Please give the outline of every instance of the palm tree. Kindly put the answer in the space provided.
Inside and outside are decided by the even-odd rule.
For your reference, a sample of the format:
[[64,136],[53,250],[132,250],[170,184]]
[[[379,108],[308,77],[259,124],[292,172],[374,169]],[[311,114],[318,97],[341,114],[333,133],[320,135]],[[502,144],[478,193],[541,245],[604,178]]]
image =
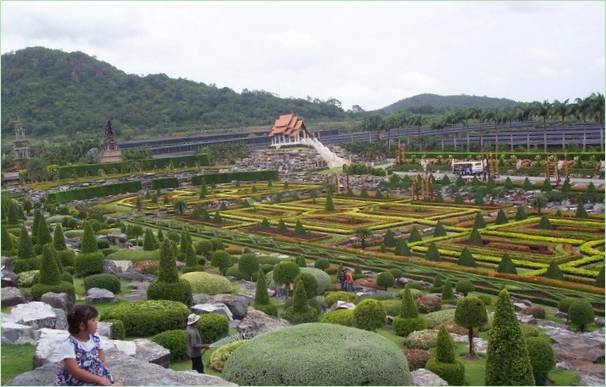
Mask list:
[[370,238],[373,235],[371,231],[367,228],[359,228],[355,230],[355,234],[360,240],[361,244],[361,248],[364,249],[366,248],[366,239]]
[[561,117],[562,124],[564,123],[566,118],[569,113],[569,104],[568,106],[569,99],[567,99],[562,102],[556,100],[552,103],[551,107],[552,115],[556,115]]
[[533,105],[533,110],[535,114],[536,115],[542,117],[544,122],[544,126],[546,126],[546,120],[550,113],[551,109],[551,104],[546,100],[541,103],[542,102],[534,102]]
[[591,114],[595,119],[597,121],[601,124],[604,122],[604,95],[599,93],[592,93],[590,97],[588,97],[589,100],[588,105],[588,109]]

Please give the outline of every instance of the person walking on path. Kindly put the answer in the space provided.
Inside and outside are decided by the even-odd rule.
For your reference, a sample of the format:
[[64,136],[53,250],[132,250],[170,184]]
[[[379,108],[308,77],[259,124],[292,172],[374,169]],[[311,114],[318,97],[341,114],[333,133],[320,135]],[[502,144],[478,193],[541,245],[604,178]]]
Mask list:
[[186,354],[191,358],[192,362],[192,369],[200,373],[204,373],[204,369],[202,359],[202,349],[210,346],[207,344],[203,344],[200,334],[197,329],[195,323],[201,318],[196,314],[193,313],[188,316],[187,323]]

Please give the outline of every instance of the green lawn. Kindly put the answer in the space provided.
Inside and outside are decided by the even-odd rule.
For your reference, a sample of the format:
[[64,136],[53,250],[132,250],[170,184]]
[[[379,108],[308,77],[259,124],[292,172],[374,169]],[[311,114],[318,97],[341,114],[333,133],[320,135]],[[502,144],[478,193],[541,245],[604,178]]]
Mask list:
[[[203,354],[203,358],[204,368],[205,374],[217,376],[222,377],[222,373],[214,370],[210,368],[209,363],[212,352],[217,349],[210,348],[212,349],[206,350]],[[178,371],[192,371],[191,365],[192,367],[191,359],[187,359],[181,361],[175,362],[171,362],[169,368]]]
[[18,345],[4,344],[1,344],[1,370],[2,368],[1,377],[1,381],[2,385],[6,385],[11,379],[20,374],[29,371],[33,369],[33,357],[35,350],[35,346],[28,344]]

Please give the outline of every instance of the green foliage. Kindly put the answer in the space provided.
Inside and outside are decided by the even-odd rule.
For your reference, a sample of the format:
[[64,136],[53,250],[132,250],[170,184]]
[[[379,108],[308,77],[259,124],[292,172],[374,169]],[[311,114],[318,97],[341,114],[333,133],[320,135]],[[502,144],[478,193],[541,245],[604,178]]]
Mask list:
[[410,234],[408,238],[408,242],[414,242],[421,241],[422,239],[422,238],[416,227],[417,226],[413,226],[410,231]]
[[13,244],[12,238],[10,235],[6,226],[2,226],[1,229],[1,240],[0,238],[2,251],[12,251],[14,247]]
[[196,243],[196,253],[199,254],[203,255],[208,257],[209,255],[213,250],[213,246],[211,241],[207,240],[202,240]]
[[485,385],[534,385],[535,381],[524,337],[521,330],[507,290],[503,289],[499,294],[494,316],[492,327],[490,331],[486,364]]
[[485,304],[477,297],[468,296],[458,302],[455,314],[455,322],[462,327],[467,328],[469,332],[469,351],[470,355],[474,355],[473,344],[473,329],[482,327],[488,320]]
[[176,262],[171,244],[171,241],[165,240],[160,247],[160,256],[159,275],[158,280],[162,282],[171,283],[175,283],[178,279],[178,275],[176,266]]
[[547,216],[543,215],[540,220],[539,223],[539,228],[544,229],[552,229],[553,227],[549,220],[549,219]]
[[467,279],[461,279],[457,281],[455,288],[457,292],[462,293],[465,297],[471,292],[475,290],[475,288],[471,280]]
[[545,385],[548,373],[555,367],[556,363],[554,353],[549,340],[542,337],[527,337],[526,339],[527,347],[535,380],[537,385]]
[[380,273],[376,276],[376,281],[377,285],[382,287],[386,290],[388,289],[386,288],[393,286],[395,281],[393,274],[388,271]]
[[592,305],[588,301],[584,299],[578,299],[571,303],[568,312],[568,318],[572,325],[576,327],[580,331],[584,331],[587,324],[594,322],[595,316]]
[[298,236],[303,236],[307,235],[307,231],[304,227],[299,219],[298,218],[294,228],[294,234]]
[[400,316],[396,316],[393,322],[393,332],[397,335],[403,337],[407,337],[410,333],[423,330],[427,328],[427,324],[426,320],[422,316],[418,316],[413,318],[405,318]]
[[549,179],[545,179],[541,188],[541,191],[545,192],[549,192],[553,190],[553,186],[552,186],[550,181]]
[[157,243],[151,229],[146,229],[144,239],[143,246],[143,250],[149,251],[154,250],[157,248]]
[[473,228],[476,229],[478,229],[486,227],[486,223],[482,215],[478,212],[475,217],[474,222]]
[[549,278],[561,280],[565,279],[564,278],[564,276],[558,265],[556,261],[551,261],[547,270],[544,275],[544,277]]
[[[411,385],[411,379],[406,359],[399,347],[389,340],[379,335],[335,324],[324,324],[317,323],[297,325],[258,336],[235,351],[225,364],[223,377],[239,385]],[[330,367],[321,369],[317,366],[330,364]]]
[[18,224],[19,220],[18,208],[17,204],[14,200],[10,199],[10,203],[8,209],[8,222],[10,225],[14,225]]
[[528,216],[524,206],[518,206],[516,212],[515,220],[518,221],[523,220],[528,218]]
[[431,293],[439,292],[441,293],[443,286],[442,277],[439,275],[441,274],[437,274],[434,279],[434,281],[430,290]]
[[439,237],[448,235],[445,229],[443,224],[439,221],[438,221],[435,227],[435,229],[433,235],[435,237]]
[[213,352],[209,361],[209,364],[212,369],[219,371],[223,371],[225,362],[227,361],[233,352],[246,342],[245,340],[236,340],[238,341],[231,342],[220,347]]
[[307,265],[305,257],[301,256],[297,256],[295,259],[295,263],[300,267],[306,267]]
[[58,284],[52,285],[48,285],[40,283],[37,283],[32,286],[30,290],[30,294],[34,300],[40,300],[41,296],[47,292],[64,293],[68,294],[74,301],[75,297],[75,289],[72,283],[63,281]]
[[19,242],[18,257],[22,259],[29,259],[34,257],[34,250],[31,238],[24,224],[22,228],[20,240]]
[[61,224],[57,224],[54,230],[53,243],[55,250],[60,251],[66,250],[67,248],[63,232],[62,226]]
[[442,287],[442,301],[444,301],[453,300],[455,297],[452,289],[452,285],[449,279],[447,279]]
[[83,276],[100,273],[102,272],[104,256],[102,253],[81,253],[76,256],[75,261],[75,271],[77,276]]
[[232,291],[232,286],[228,279],[219,275],[202,272],[191,272],[182,275],[181,278],[186,280],[191,284],[192,293],[202,293],[211,294],[228,293]]
[[317,321],[318,315],[318,310],[310,306],[307,299],[306,290],[303,281],[299,278],[295,283],[294,293],[292,306],[286,307],[282,317],[294,324],[305,323]]
[[405,272],[398,268],[391,268],[393,269],[389,269],[389,271],[393,276],[396,280],[400,278],[405,276]]
[[227,268],[233,265],[233,259],[231,255],[227,252],[223,250],[216,250],[212,255],[211,261],[211,265],[218,268],[224,276]]
[[442,258],[439,252],[437,247],[434,242],[433,243],[432,241],[426,254],[426,259],[432,261],[438,261]]
[[124,323],[120,320],[113,320],[109,319],[111,320],[105,320],[105,322],[112,323],[111,327],[110,338],[114,340],[124,340],[125,336],[125,332]]
[[511,259],[507,253],[505,254],[504,254],[497,268],[497,272],[502,273],[517,274],[517,270]]
[[275,283],[282,284],[289,284],[293,282],[295,278],[300,274],[300,267],[293,262],[284,260],[278,263],[274,266],[273,273],[273,279]]
[[387,230],[387,231],[384,235],[384,242],[383,242],[386,247],[395,247],[396,245],[396,241],[394,232],[391,230]]
[[107,273],[103,273],[85,277],[83,282],[86,290],[93,288],[99,288],[106,289],[116,294],[120,293],[121,289],[121,284],[119,278],[113,274]]
[[278,309],[275,304],[274,304],[270,302],[266,304],[260,304],[254,303],[253,306],[254,308],[271,316],[278,317]]
[[255,304],[265,305],[270,303],[266,283],[264,274],[260,269],[257,273],[256,291],[255,296]]
[[330,212],[334,211],[335,209],[333,201],[332,191],[329,190],[326,195],[325,202],[325,208],[324,206],[325,211]]
[[355,325],[353,315],[353,309],[337,309],[322,316],[320,322],[325,323],[342,325],[343,326],[354,327]]
[[524,191],[529,191],[534,189],[534,186],[530,181],[528,177],[526,177],[523,183],[522,187]]
[[501,208],[498,212],[495,222],[497,224],[505,224],[509,222],[505,213]]
[[454,343],[447,330],[445,326],[441,326],[438,332],[437,340],[436,355],[436,360],[440,362],[447,363],[453,363],[455,360],[455,350]]
[[581,202],[580,201],[577,205],[577,210],[576,208],[575,216],[576,218],[585,219],[589,217],[587,212],[584,207],[584,204]]
[[449,383],[449,385],[464,385],[465,369],[463,363],[455,359],[454,348],[454,343],[443,325],[438,332],[436,356],[428,361],[425,367]]
[[36,235],[36,243],[40,246],[46,245],[48,243],[52,242],[52,240],[49,229],[48,225],[45,218],[41,212],[37,227],[35,231]]
[[187,334],[186,330],[182,329],[178,329],[174,330],[169,330],[158,334],[152,337],[150,340],[162,346],[170,351],[170,359],[172,362],[182,360],[187,358],[186,348],[187,338]]
[[457,261],[457,264],[464,266],[472,267],[476,267],[478,266],[473,256],[467,247],[465,247],[459,257]]
[[358,328],[370,331],[374,331],[384,326],[385,324],[386,315],[382,305],[379,301],[371,299],[365,299],[358,304],[354,310],[354,318],[355,326]]
[[395,253],[395,255],[402,256],[411,256],[411,252],[409,247],[406,241],[401,239],[396,242]]
[[90,222],[86,222],[84,226],[84,232],[81,241],[81,253],[93,253],[97,252],[97,242],[96,237]]
[[235,180],[244,181],[252,181],[259,180],[278,179],[278,170],[259,170],[257,171],[244,171],[224,173],[217,173],[198,175],[192,177],[192,185],[213,184],[230,183]]
[[56,253],[50,244],[48,244],[43,247],[42,260],[41,259],[40,273],[40,283],[46,285],[59,285],[61,282],[61,273],[58,265],[56,259]]
[[330,262],[326,259],[319,259],[315,261],[314,266],[314,267],[319,269],[321,270],[325,270],[329,268],[330,266]]
[[557,307],[558,311],[568,314],[569,310],[571,304],[580,299],[577,297],[564,297],[558,302]]
[[175,177],[166,177],[168,178],[164,178],[156,179],[152,180],[152,187],[154,190],[158,190],[166,188],[177,188],[179,187],[179,183],[177,178]]
[[147,289],[147,299],[152,300],[164,300],[177,301],[187,305],[191,304],[192,300],[192,287],[187,280],[182,279],[174,282],[166,282],[159,280],[152,282]]
[[315,277],[311,274],[305,272],[301,272],[295,279],[295,283],[300,280],[302,281],[305,291],[307,298],[310,299],[318,295],[319,295],[318,288],[318,283]]
[[229,326],[229,322],[227,316],[220,314],[210,313],[201,315],[196,325],[201,337],[203,343],[207,343],[211,344],[220,339],[228,334]]
[[475,228],[474,227],[468,239],[470,243],[477,245],[483,245],[483,243],[481,235],[477,229]]
[[142,189],[141,181],[130,181],[132,182],[127,182],[87,187],[55,192],[48,195],[50,201],[58,203],[64,203],[76,200],[83,200],[106,196],[115,195],[126,193],[137,192]]
[[504,188],[508,190],[511,190],[515,188],[515,187],[510,177],[507,177],[504,183]]
[[595,285],[596,286],[604,288],[605,286],[605,279],[604,266],[602,266],[596,278]]
[[256,255],[253,253],[246,253],[241,255],[238,264],[238,269],[247,279],[251,280],[254,273],[258,272],[259,268],[259,264]]
[[149,300],[145,301],[137,301],[118,304],[103,315],[101,320],[108,320],[115,319],[123,322],[126,336],[146,337],[169,330],[181,329],[185,326],[187,318],[190,312],[187,306],[179,302],[162,300]]
[[356,298],[356,294],[352,292],[340,291],[336,291],[334,292],[329,292],[325,295],[324,299],[327,306],[329,307],[331,306],[338,301],[353,302],[354,302],[355,298]]
[[418,308],[416,303],[413,297],[410,289],[405,289],[402,299],[401,317],[406,318],[414,318],[418,316]]

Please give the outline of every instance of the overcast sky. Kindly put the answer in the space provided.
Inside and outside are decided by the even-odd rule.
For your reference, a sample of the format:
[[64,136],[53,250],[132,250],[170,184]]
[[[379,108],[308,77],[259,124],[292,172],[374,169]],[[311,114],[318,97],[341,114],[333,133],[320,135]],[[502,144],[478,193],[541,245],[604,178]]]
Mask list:
[[605,82],[605,2],[453,2],[449,3],[409,2],[229,2],[225,3],[203,2],[3,2],[1,6],[1,53],[32,46],[42,46],[70,51],[81,51],[107,62],[128,73],[140,74],[161,73],[240,91],[245,88],[271,91],[282,97],[338,98],[346,109],[357,103],[367,110],[380,108],[403,98],[422,93],[487,95],[524,101],[583,97],[603,89]]

